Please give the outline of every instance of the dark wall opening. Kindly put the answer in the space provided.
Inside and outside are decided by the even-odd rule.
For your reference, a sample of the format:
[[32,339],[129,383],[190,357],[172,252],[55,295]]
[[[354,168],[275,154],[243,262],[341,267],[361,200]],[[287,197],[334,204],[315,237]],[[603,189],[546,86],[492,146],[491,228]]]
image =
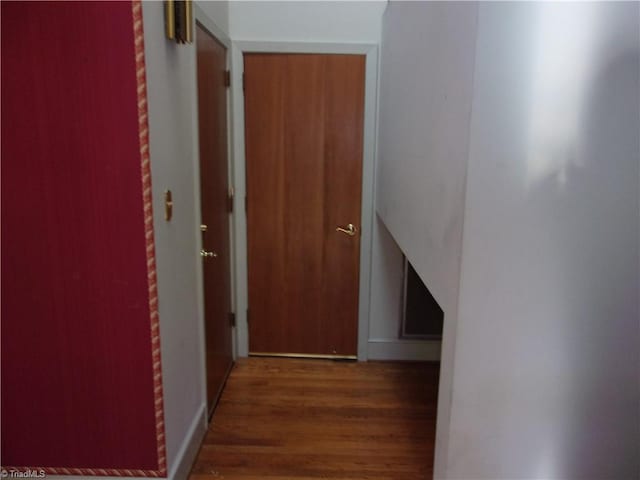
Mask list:
[[442,338],[443,324],[443,319],[444,315],[443,311],[434,298],[411,264],[405,258],[404,309],[400,334],[401,338],[421,338],[438,339]]

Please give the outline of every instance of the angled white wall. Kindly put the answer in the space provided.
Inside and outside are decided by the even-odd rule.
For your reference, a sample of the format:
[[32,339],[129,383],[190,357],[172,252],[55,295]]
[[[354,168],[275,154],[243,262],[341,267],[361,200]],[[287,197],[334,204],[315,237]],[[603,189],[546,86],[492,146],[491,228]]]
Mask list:
[[380,216],[401,248],[447,315],[448,307],[456,304],[463,221],[465,180],[474,60],[476,6],[471,4],[444,4],[421,2],[391,2],[384,18],[381,67],[377,209]]
[[479,13],[473,112],[471,128],[460,300],[447,477],[454,478],[637,479],[640,471],[640,432],[638,268],[640,129],[640,32],[639,3],[582,3],[482,4]]
[[640,469],[639,245],[640,121],[640,6],[636,3],[542,3],[415,4],[391,1],[383,28],[378,212],[446,312],[436,450],[436,477],[454,479],[539,478],[575,479],[636,478]]
[[444,312],[444,326],[441,359],[436,458],[436,475],[442,477],[446,462],[457,315],[467,161],[473,78],[477,5],[469,3],[390,2],[384,17],[381,51],[380,117],[379,122],[377,188],[377,212]]

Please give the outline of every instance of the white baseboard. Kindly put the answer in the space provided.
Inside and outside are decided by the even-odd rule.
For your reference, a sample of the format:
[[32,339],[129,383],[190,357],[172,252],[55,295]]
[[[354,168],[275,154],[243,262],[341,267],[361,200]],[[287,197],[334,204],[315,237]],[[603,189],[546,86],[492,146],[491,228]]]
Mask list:
[[440,361],[441,340],[413,340],[391,339],[370,339],[368,342],[368,360],[375,360],[419,361]]
[[203,439],[207,430],[206,405],[203,404],[198,413],[194,418],[181,447],[177,455],[168,477],[169,480],[187,480],[193,464],[199,451]]

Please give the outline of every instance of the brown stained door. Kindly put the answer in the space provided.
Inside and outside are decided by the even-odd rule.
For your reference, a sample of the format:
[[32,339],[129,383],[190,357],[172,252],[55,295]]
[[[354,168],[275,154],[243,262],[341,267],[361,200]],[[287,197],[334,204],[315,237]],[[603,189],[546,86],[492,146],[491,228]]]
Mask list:
[[199,134],[202,250],[200,254],[203,266],[206,344],[207,396],[209,413],[212,412],[232,364],[232,329],[230,321],[231,303],[230,275],[229,202],[227,132],[227,89],[225,80],[226,60],[226,48],[221,44],[206,30],[198,24],[196,34],[197,56]]
[[[249,308],[250,353],[267,353],[356,356],[357,344],[361,199],[365,57],[359,55],[281,54],[245,54],[244,58]],[[356,232],[348,232],[350,223]]]

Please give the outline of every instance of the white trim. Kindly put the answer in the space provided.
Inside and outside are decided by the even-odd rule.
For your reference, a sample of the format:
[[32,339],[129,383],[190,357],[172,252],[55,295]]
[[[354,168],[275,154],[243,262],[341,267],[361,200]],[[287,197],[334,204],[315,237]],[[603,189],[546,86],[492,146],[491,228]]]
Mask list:
[[363,155],[362,186],[361,241],[359,310],[358,341],[358,359],[365,362],[368,357],[367,343],[369,336],[369,328],[371,293],[371,271],[373,248],[373,224],[375,213],[374,190],[376,159],[377,131],[376,127],[378,82],[378,46],[372,46],[366,53],[365,92]]
[[[244,52],[290,53],[363,54],[366,58],[363,153],[360,262],[359,308],[358,331],[358,360],[366,362],[368,355],[369,316],[370,311],[371,269],[374,205],[374,189],[378,68],[378,48],[377,44],[347,43],[256,42],[252,41],[233,41],[231,49],[232,65],[232,86],[234,181],[236,196],[237,212],[243,212],[246,193],[245,177],[244,100],[242,80],[243,74],[243,56]],[[247,244],[246,215],[235,215],[236,263],[236,317],[237,321],[236,336],[238,357],[248,356],[248,328],[246,314],[248,303]]]
[[440,361],[441,355],[441,341],[437,340],[409,340],[387,339],[370,339],[368,343],[368,354],[370,360],[385,360],[408,361]]
[[207,431],[206,401],[200,408],[193,420],[185,437],[185,439],[179,450],[168,478],[171,480],[187,480],[188,477]]
[[238,356],[245,358],[248,354],[248,341],[246,317],[247,301],[247,275],[246,258],[247,254],[246,239],[245,193],[244,142],[244,107],[242,77],[243,67],[242,54],[235,42],[231,44],[231,98],[232,124],[229,129],[233,132],[231,146],[233,154],[233,178],[232,183],[235,193],[235,210],[233,230],[235,251],[234,261],[235,269],[235,302],[236,310],[235,351]]
[[[191,89],[192,113],[192,125],[194,126],[191,130],[192,135],[193,161],[194,182],[193,189],[196,224],[198,227],[202,217],[200,188],[199,135],[198,128],[199,122],[197,86],[197,49],[195,44],[197,32],[196,25],[196,20],[204,24],[203,19],[208,18],[201,8],[194,4],[194,20],[193,24],[194,44],[190,46],[194,71],[192,76],[193,84]],[[201,259],[198,254],[202,247],[202,237],[199,233],[195,235],[196,243],[193,247],[196,274],[197,294],[198,331],[201,369],[200,394],[201,400],[206,406],[207,400],[206,348],[205,318],[204,307],[204,279]]]

